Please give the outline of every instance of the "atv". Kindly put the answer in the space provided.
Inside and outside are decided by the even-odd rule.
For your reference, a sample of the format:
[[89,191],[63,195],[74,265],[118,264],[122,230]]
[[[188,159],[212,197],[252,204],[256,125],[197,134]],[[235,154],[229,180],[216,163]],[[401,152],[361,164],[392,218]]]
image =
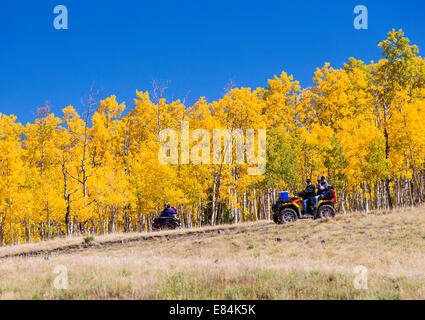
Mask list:
[[179,228],[181,227],[181,223],[180,220],[174,218],[168,217],[158,217],[156,218],[155,218],[152,224],[153,231],[154,230],[169,229],[174,229]]
[[332,186],[329,189],[313,208],[313,204],[311,204],[307,210],[307,214],[304,214],[304,204],[303,199],[294,194],[294,196],[284,200],[280,199],[272,206],[273,213],[273,221],[277,224],[281,224],[293,222],[299,219],[333,218],[335,214],[336,193]]

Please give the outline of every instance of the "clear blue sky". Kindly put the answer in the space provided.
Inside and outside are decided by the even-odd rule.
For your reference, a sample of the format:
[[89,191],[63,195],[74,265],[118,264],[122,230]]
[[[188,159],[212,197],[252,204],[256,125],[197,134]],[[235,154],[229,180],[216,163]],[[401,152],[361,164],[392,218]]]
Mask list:
[[[0,113],[15,114],[21,122],[33,121],[35,110],[49,101],[55,113],[61,116],[61,109],[70,104],[80,108],[80,99],[87,94],[92,83],[104,89],[103,96],[114,94],[129,107],[133,106],[136,89],[146,91],[152,88],[152,79],[169,80],[168,99],[187,98],[188,105],[194,102],[202,95],[210,101],[222,97],[227,81],[232,80],[237,86],[264,87],[268,79],[284,70],[295,77],[305,87],[310,85],[314,70],[329,61],[334,67],[339,67],[352,56],[367,61],[380,59],[380,52],[377,45],[392,28],[402,28],[413,43],[425,50],[425,1],[380,1],[341,0],[337,1],[267,1],[204,0],[188,1],[132,1],[64,0],[15,1],[9,0],[0,2]],[[353,28],[354,7],[360,4],[367,5],[369,12],[369,29],[360,31]],[[53,7],[61,4],[68,7],[69,30],[55,30],[53,26]]]

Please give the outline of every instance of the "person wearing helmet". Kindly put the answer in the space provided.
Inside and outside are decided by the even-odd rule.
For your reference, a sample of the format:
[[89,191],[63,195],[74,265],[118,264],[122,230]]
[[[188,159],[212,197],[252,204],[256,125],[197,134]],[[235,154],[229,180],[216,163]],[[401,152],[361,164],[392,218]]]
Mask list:
[[325,192],[328,191],[329,185],[327,181],[326,177],[322,176],[320,180],[320,187],[319,185],[321,192],[321,194],[327,193]]
[[329,185],[326,179],[326,177],[322,176],[320,180],[318,181],[317,190],[317,196],[314,197],[314,207],[316,206],[319,200],[323,198],[326,193],[329,189]]
[[167,204],[164,209],[161,213],[160,217],[176,218],[175,217],[176,214],[177,216],[177,211],[175,207],[173,207],[169,204]]

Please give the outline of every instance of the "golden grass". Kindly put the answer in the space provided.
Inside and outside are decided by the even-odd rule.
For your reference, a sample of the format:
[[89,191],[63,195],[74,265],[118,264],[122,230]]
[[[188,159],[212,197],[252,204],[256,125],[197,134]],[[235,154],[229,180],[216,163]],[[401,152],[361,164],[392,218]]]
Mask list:
[[[158,238],[149,238],[153,234],[131,234],[96,237],[95,241],[101,246],[65,254],[53,254],[49,256],[9,258],[0,260],[0,297],[4,299],[425,299],[425,208],[418,208],[368,214],[362,213],[338,216],[332,220],[304,220],[288,225],[276,225],[266,222],[262,222],[231,226],[208,227],[206,233],[189,230],[155,233]],[[82,237],[0,249],[0,256],[83,243]],[[359,265],[365,266],[368,270],[368,290],[356,289],[353,283],[355,276],[354,268]],[[67,266],[68,274],[68,289],[55,289],[53,283],[56,276],[53,271],[57,265]],[[105,245],[110,241],[131,239],[141,240],[112,246]]]
[[[238,225],[232,225],[228,224],[215,226],[208,226],[200,228],[169,230],[165,230],[153,232],[146,232],[138,233],[134,232],[130,233],[119,233],[103,235],[95,237],[95,244],[100,245],[112,242],[129,242],[147,239],[171,236],[182,235],[201,232],[209,232],[217,230],[225,230],[237,228],[242,228],[259,225],[269,222],[263,221],[256,222],[249,222]],[[65,250],[70,247],[80,246],[83,247],[86,236],[71,236],[48,241],[21,244],[21,245],[8,246],[0,247],[0,259],[11,256],[29,254],[41,251],[52,251],[61,249]]]

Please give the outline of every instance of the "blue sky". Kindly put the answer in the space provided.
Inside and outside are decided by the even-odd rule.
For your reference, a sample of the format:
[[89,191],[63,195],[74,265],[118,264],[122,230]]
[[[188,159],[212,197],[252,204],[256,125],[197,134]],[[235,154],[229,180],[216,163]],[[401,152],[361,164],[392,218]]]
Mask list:
[[[202,95],[210,101],[220,98],[227,83],[231,80],[239,87],[264,87],[267,80],[284,70],[300,81],[303,87],[310,86],[314,70],[329,61],[334,67],[341,67],[351,56],[367,61],[380,59],[380,51],[376,46],[392,28],[403,28],[407,36],[421,49],[425,48],[425,1],[398,1],[350,1],[267,1],[232,0],[202,1],[129,1],[67,0],[11,1],[0,2],[0,113],[15,114],[20,122],[34,121],[34,111],[48,100],[54,112],[61,116],[61,108],[71,104],[80,109],[82,97],[86,96],[92,83],[103,90],[103,97],[114,94],[131,109],[136,90],[151,90],[153,79],[169,80],[168,99],[187,98],[187,104],[192,104]],[[353,28],[354,8],[358,4],[366,5],[369,12],[369,29],[360,31]],[[55,30],[53,8],[57,5],[64,5],[68,8],[69,30]]]

